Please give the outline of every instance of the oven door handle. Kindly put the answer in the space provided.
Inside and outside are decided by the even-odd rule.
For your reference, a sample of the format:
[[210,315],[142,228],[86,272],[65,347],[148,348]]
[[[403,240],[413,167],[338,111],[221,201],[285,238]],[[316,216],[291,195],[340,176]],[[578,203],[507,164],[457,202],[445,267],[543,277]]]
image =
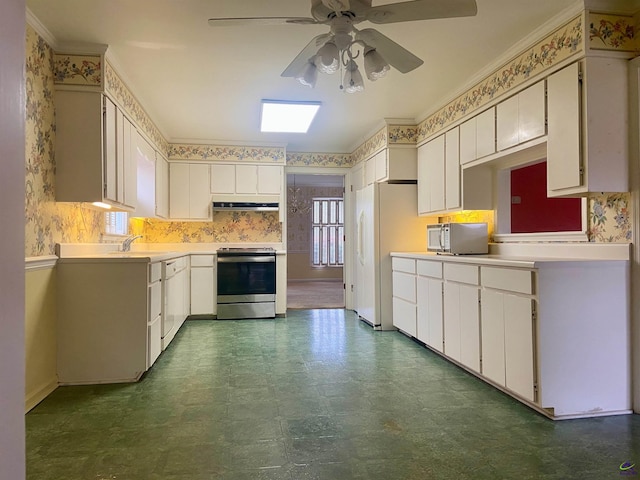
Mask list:
[[222,257],[218,255],[217,262],[220,263],[275,263],[275,256],[222,256]]

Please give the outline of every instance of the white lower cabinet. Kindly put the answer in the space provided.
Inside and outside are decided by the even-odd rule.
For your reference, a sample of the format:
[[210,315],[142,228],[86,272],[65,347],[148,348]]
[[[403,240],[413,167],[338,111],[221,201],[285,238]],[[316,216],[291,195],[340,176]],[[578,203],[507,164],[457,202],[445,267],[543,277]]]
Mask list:
[[[468,258],[403,254],[393,253],[392,257],[394,268],[394,325],[474,374],[553,419],[590,417],[631,412],[629,325],[629,261],[548,259],[511,262],[506,260]],[[594,285],[599,287],[596,295],[587,294]],[[416,263],[415,274],[408,267],[412,261]],[[415,297],[410,295],[415,283]]]
[[416,338],[439,352],[443,352],[443,292],[442,269],[442,262],[418,260],[417,265],[417,282],[416,286],[417,294],[417,333]]
[[190,315],[215,314],[217,309],[216,294],[216,267],[214,255],[191,255],[191,264],[190,277],[191,281],[190,296]]
[[416,336],[416,261],[407,259],[392,259],[392,284],[393,294],[392,303],[393,325],[404,332],[414,337]]
[[[445,280],[444,287],[444,354],[465,366],[480,373],[480,332],[478,276],[478,267],[444,264],[444,271]],[[462,280],[466,280],[470,283],[457,283]]]
[[147,370],[151,367],[157,359],[162,351],[161,344],[161,331],[162,325],[161,321],[162,307],[161,263],[158,262],[149,264],[149,275],[148,298],[149,305],[148,309],[147,330]]

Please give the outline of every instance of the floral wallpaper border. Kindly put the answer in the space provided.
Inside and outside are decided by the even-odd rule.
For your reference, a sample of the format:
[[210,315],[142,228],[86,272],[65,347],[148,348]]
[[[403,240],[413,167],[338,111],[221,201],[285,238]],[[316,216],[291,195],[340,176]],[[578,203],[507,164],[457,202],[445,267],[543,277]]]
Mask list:
[[387,127],[384,127],[376,133],[356,149],[352,154],[352,164],[355,165],[368,158],[377,151],[387,146],[387,140],[388,136]]
[[287,152],[286,159],[286,166],[293,166],[326,167],[350,168],[352,165],[352,157],[350,154],[328,153]]
[[105,63],[105,89],[133,119],[137,127],[141,128],[148,137],[160,151],[164,156],[168,150],[168,144],[157,127],[129,89],[115,71],[107,60]]
[[403,125],[398,126],[394,125],[388,125],[388,144],[411,144],[416,145],[418,138],[418,129],[416,125],[411,126]]
[[236,161],[284,163],[285,159],[285,147],[261,147],[199,144],[170,144],[168,147],[168,159],[173,160],[224,161]]
[[569,58],[583,51],[583,25],[582,16],[578,16],[514,59],[497,70],[492,74],[427,118],[418,125],[418,143],[473,111],[484,105],[499,95],[504,93],[534,76],[542,73],[556,64]]
[[599,50],[607,50],[629,52],[638,52],[640,49],[640,40],[635,38],[635,33],[634,18],[630,16],[615,15],[594,13],[589,12],[589,45],[590,49]]
[[53,54],[53,62],[54,84],[60,85],[102,86],[102,55],[82,55],[60,54]]

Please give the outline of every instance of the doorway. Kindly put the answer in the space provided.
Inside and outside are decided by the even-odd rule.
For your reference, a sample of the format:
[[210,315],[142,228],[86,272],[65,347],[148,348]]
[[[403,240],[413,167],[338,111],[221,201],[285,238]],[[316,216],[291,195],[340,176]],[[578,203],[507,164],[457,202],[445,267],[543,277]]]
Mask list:
[[344,240],[345,211],[344,204],[344,175],[287,173],[287,309],[330,308],[345,308],[344,277],[345,251]]

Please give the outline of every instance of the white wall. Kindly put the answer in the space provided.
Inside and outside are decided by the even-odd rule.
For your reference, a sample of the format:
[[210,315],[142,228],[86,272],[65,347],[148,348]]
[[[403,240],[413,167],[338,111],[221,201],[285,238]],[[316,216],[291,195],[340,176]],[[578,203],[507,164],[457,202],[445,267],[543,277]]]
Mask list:
[[2,230],[0,237],[0,423],[0,480],[20,480],[25,478],[24,396],[25,392],[24,341],[24,223],[25,135],[25,87],[24,83],[26,6],[24,0],[3,0],[0,6],[0,167],[0,223]]

